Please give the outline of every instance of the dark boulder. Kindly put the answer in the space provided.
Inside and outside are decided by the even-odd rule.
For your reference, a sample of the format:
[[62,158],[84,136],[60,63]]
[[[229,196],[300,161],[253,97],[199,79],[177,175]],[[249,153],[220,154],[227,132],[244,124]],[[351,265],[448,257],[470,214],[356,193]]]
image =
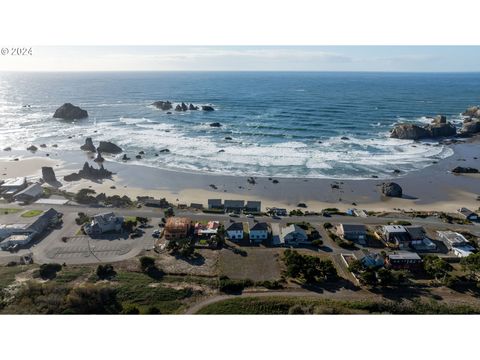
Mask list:
[[426,138],[430,137],[430,133],[423,127],[413,124],[397,124],[391,132],[390,138],[394,138],[403,139],[417,140]]
[[455,167],[452,171],[452,173],[460,174],[461,173],[478,173],[479,171],[478,169],[470,167],[465,167],[457,166],[459,167]]
[[42,148],[46,148],[48,146],[45,144],[40,144],[41,149]]
[[450,123],[432,123],[431,125],[427,125],[426,129],[429,131],[430,135],[431,138],[446,137],[452,136],[456,135],[456,128],[454,124]]
[[140,155],[144,155],[145,153],[143,150],[138,153]]
[[118,146],[117,145],[107,141],[100,141],[100,143],[97,149],[97,151],[104,153],[114,154],[118,154],[124,151]]
[[344,136],[343,137],[342,135],[341,140],[350,140],[348,137]]
[[447,123],[447,119],[445,115],[438,115],[433,119],[432,123],[435,124],[443,124]]
[[175,111],[176,111],[180,112],[183,111],[181,105],[179,104],[175,107]]
[[42,179],[47,183],[56,183],[57,181],[54,171],[52,167],[42,167]]
[[28,147],[27,150],[33,152],[35,152],[39,149],[34,145],[32,145]]
[[125,154],[124,154],[122,158],[123,161],[127,161],[131,159]]
[[59,146],[57,144],[53,144],[52,147],[57,148]]
[[85,161],[83,168],[77,173],[73,173],[69,175],[64,176],[64,181],[77,181],[81,179],[98,180],[111,178],[113,173],[105,169],[101,163],[100,168],[97,169],[91,166]]
[[223,139],[227,140],[232,140],[232,137],[228,136]]
[[138,159],[142,159],[142,156],[140,155],[136,155],[135,158]]
[[303,208],[307,208],[307,205],[304,203],[300,203],[296,205],[298,206],[296,207]]
[[249,177],[248,179],[247,177],[247,182],[250,184],[255,185],[256,183],[256,182],[255,178],[251,177]]
[[65,175],[63,179],[68,182],[73,181],[78,181],[82,179],[82,177],[77,173],[71,173],[73,174]]
[[399,184],[392,182],[388,182],[390,183],[383,183],[382,186],[382,194],[388,197],[396,197],[401,198],[403,194],[403,190]]
[[214,108],[213,107],[208,105],[204,105],[203,107],[202,105],[202,110],[205,111],[214,111]]
[[2,150],[4,151],[10,151],[13,149],[11,147],[7,147]]
[[210,123],[210,127],[221,127],[222,125],[222,124],[218,122],[213,122],[215,123]]
[[101,163],[103,163],[105,160],[102,156],[100,151],[99,151],[96,158],[95,157],[94,162]]
[[188,106],[184,103],[182,101],[181,106],[182,111],[187,111],[188,110]]
[[170,150],[168,149],[164,149],[160,150],[160,153],[170,153]]
[[56,110],[53,116],[54,118],[58,118],[66,120],[73,120],[87,118],[88,114],[86,110],[84,110],[77,106],[73,105],[70,103],[65,103],[60,107]]
[[194,105],[191,103],[190,102],[189,109],[190,110],[194,111],[199,109],[199,107]]
[[168,101],[157,101],[152,104],[152,105],[161,110],[166,111],[172,109],[172,103]]
[[94,145],[91,137],[87,137],[85,140],[85,144],[80,147],[81,150],[91,152],[96,152],[96,149]]

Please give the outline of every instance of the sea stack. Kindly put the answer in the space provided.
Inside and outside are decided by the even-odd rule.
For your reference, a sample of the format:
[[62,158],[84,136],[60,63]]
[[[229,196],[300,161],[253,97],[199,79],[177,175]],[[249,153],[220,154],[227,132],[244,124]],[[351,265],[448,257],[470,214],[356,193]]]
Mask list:
[[70,103],[65,103],[60,107],[56,110],[53,116],[54,118],[58,118],[66,120],[74,120],[86,118],[88,117],[88,114],[86,110],[81,109],[81,108]]
[[92,152],[96,152],[96,149],[94,145],[91,137],[87,137],[85,140],[85,144],[80,147],[81,150],[86,151]]
[[396,197],[401,198],[403,194],[403,190],[399,184],[392,182],[388,182],[390,183],[383,183],[382,186],[382,192],[384,196],[391,197]]
[[54,171],[52,167],[42,167],[42,179],[47,183],[53,183],[57,182],[57,180]]
[[107,141],[100,141],[100,143],[97,149],[98,152],[113,154],[118,154],[123,152],[123,150],[118,146],[117,145]]

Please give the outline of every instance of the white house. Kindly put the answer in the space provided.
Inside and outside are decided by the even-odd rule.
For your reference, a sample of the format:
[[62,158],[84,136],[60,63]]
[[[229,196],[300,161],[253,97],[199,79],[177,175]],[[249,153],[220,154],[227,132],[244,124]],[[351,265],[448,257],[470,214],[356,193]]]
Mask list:
[[90,223],[84,226],[85,233],[89,235],[99,235],[108,232],[117,232],[121,230],[124,221],[124,217],[117,216],[112,212],[106,213],[95,215]]
[[284,243],[286,245],[297,245],[302,244],[309,243],[307,234],[306,234],[305,230],[296,224],[292,224],[282,228],[280,233],[281,243]]
[[267,239],[268,239],[269,231],[269,227],[267,223],[263,222],[259,222],[254,224],[254,226],[250,228],[250,240],[255,243],[259,243]]
[[243,223],[239,222],[235,222],[228,226],[226,230],[229,239],[233,241],[243,240],[244,236],[244,232]]
[[2,196],[8,199],[12,198],[15,194],[24,189],[27,187],[27,181],[25,177],[17,177],[19,178],[14,178],[8,179],[3,182],[0,187],[0,192]]

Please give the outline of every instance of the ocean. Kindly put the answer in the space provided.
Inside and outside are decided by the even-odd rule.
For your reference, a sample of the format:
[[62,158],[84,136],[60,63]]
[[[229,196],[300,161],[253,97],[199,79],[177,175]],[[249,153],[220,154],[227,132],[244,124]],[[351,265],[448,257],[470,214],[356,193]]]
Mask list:
[[[58,144],[58,153],[77,152],[87,136],[95,141],[109,140],[122,147],[133,162],[154,167],[230,175],[353,179],[390,176],[395,168],[405,173],[426,167],[438,160],[454,154],[449,147],[426,141],[419,143],[389,138],[389,131],[398,122],[429,122],[428,116],[445,113],[451,121],[461,123],[461,112],[469,106],[480,103],[480,73],[346,73],[268,72],[104,72],[100,73],[4,73],[0,74],[0,156],[9,156],[1,150],[8,145],[21,151],[31,144],[47,144],[47,149],[40,149],[38,153],[47,152],[52,144]],[[66,101],[88,110],[89,118],[72,122],[52,118],[54,111]],[[150,105],[158,100],[199,105],[211,104],[216,111],[192,111],[167,113]],[[142,160],[135,160],[135,155],[143,150],[146,154]],[[210,127],[213,122],[222,123],[221,127]],[[159,153],[163,149],[169,149],[170,153]],[[113,159],[120,162],[122,154]]]

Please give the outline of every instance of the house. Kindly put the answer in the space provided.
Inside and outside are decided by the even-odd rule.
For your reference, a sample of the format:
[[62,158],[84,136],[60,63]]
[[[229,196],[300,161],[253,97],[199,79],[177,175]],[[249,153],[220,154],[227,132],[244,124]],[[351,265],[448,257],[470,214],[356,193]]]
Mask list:
[[208,209],[223,209],[222,199],[208,199]]
[[452,251],[457,257],[466,257],[472,253],[475,249],[463,235],[456,232],[448,231],[436,231],[440,239],[447,245],[448,249]]
[[301,244],[310,243],[308,240],[308,236],[305,231],[305,230],[296,224],[291,224],[291,225],[281,228],[280,237],[280,242],[286,245],[299,245]]
[[265,222],[259,222],[254,224],[249,230],[250,236],[250,240],[254,243],[260,243],[267,239],[268,239],[269,231],[269,227],[267,223]]
[[408,234],[410,238],[411,244],[414,245],[421,244],[426,237],[426,233],[423,227],[421,226],[409,225],[411,226],[404,226],[404,227]]
[[6,238],[0,242],[0,249],[2,250],[6,250],[15,249],[18,247],[27,245],[32,239],[33,237],[33,233],[30,233],[26,234],[19,234],[11,235]]
[[194,227],[194,234],[199,237],[206,237],[210,238],[212,236],[217,234],[218,230],[220,224],[219,221],[208,221],[208,223],[206,224],[197,222]]
[[199,203],[191,203],[190,206],[190,208],[194,209],[198,209],[199,210],[203,209],[203,204]]
[[468,209],[468,208],[463,207],[459,209],[458,208],[458,212],[462,218],[463,218],[470,221],[478,221],[479,219],[478,215],[474,212]]
[[419,269],[421,265],[422,261],[421,257],[417,253],[407,252],[401,252],[403,253],[392,254],[388,254],[385,262],[388,267],[394,269],[401,269],[412,270]]
[[34,183],[14,195],[13,198],[16,201],[26,203],[30,203],[40,198],[43,194],[43,190],[42,186],[38,183]]
[[170,205],[166,199],[165,198],[157,199],[151,198],[147,198],[143,200],[144,205],[148,207],[164,208],[168,208]]
[[451,249],[454,247],[459,247],[467,245],[469,245],[468,241],[463,235],[456,232],[450,231],[437,231],[440,240],[441,240],[446,244],[449,249]]
[[9,200],[12,199],[15,194],[24,189],[27,187],[27,181],[25,177],[18,177],[16,178],[6,179],[0,187],[0,195]]
[[230,240],[235,241],[243,240],[244,236],[244,227],[243,223],[239,222],[234,222],[229,225],[226,230],[227,235]]
[[251,213],[260,213],[261,211],[261,201],[247,201],[246,205],[245,206],[245,211]]
[[225,199],[224,204],[225,211],[230,212],[239,213],[243,211],[245,207],[245,201],[243,200],[226,200]]
[[[30,238],[22,240],[28,242],[38,235],[40,235],[53,226],[56,226],[61,220],[61,214],[52,208],[50,208],[34,220],[33,222],[24,224],[16,224],[0,225],[0,239],[5,239],[11,236],[16,235],[24,235]],[[18,239],[20,238],[15,238],[15,242],[22,241]]]
[[338,235],[346,240],[357,241],[361,243],[365,243],[366,241],[367,234],[365,225],[361,224],[340,224],[337,229]]
[[117,232],[121,231],[124,220],[124,218],[116,215],[112,212],[108,212],[110,213],[106,213],[95,215],[90,223],[84,226],[84,230],[87,235],[98,235],[109,232]]
[[404,248],[408,248],[410,244],[411,240],[409,235],[407,231],[404,226],[398,225],[387,225],[382,227],[382,233],[384,240],[388,243],[392,244],[396,247],[403,249]]
[[384,266],[385,262],[385,260],[380,254],[376,253],[369,253],[360,260],[364,267],[372,269],[373,268],[379,268]]
[[166,240],[173,240],[184,239],[188,237],[190,230],[191,225],[191,221],[189,218],[181,217],[169,217],[166,222],[164,232]]

